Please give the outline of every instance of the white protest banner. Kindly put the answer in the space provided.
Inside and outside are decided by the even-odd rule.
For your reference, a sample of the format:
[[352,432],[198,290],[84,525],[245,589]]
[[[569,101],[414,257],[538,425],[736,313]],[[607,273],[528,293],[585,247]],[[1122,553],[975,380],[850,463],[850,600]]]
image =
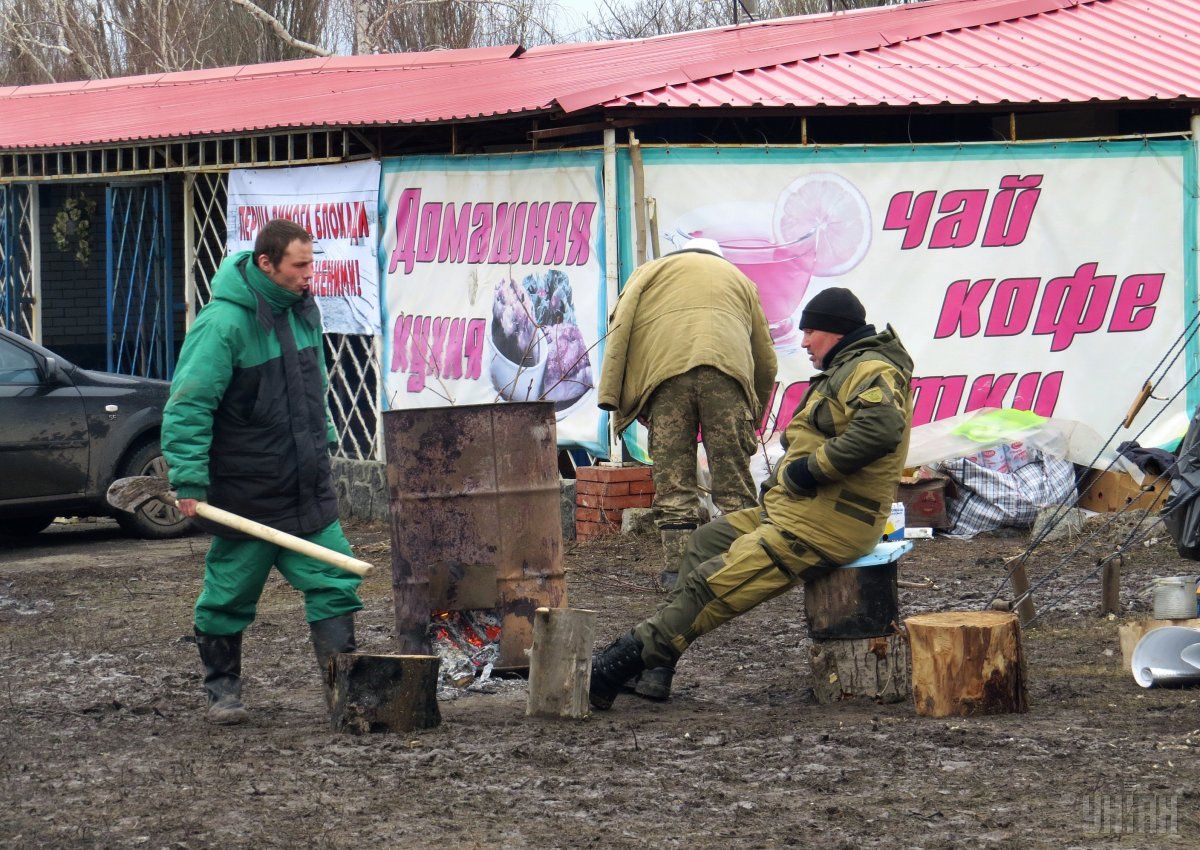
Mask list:
[[329,333],[374,335],[379,333],[378,266],[376,252],[379,238],[378,205],[380,163],[372,161],[354,163],[290,168],[235,170],[230,173],[227,212],[228,235],[227,252],[251,250],[260,228],[273,218],[289,219],[304,227],[314,238],[314,277],[310,288],[320,307],[324,330]]
[[[1195,154],[1191,142],[1140,142],[864,148],[644,149],[645,194],[655,199],[664,254],[694,235],[712,237],[758,287],[781,361],[772,406],[773,428],[786,426],[814,370],[800,346],[796,323],[806,301],[827,286],[848,287],[865,303],[869,323],[894,326],[914,359],[915,426],[984,407],[1012,407],[1085,422],[1106,435],[1121,421],[1145,380],[1195,313],[1195,203],[1187,188],[1195,183]],[[1183,389],[1190,369],[1182,356],[1171,366],[1159,396]],[[1153,402],[1138,416],[1130,436],[1162,407]],[[1193,409],[1197,398],[1180,395],[1168,413]]]
[[602,451],[606,445],[607,417],[597,409],[594,387],[601,359],[605,307],[601,157],[595,151],[484,157],[413,157],[383,161],[384,229],[380,249],[384,286],[384,405],[387,410],[544,399],[555,403],[559,443]]

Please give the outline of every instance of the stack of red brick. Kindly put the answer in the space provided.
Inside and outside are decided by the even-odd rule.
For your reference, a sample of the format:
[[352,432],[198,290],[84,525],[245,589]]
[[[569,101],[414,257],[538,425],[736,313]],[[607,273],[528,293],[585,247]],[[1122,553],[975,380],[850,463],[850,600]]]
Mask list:
[[623,512],[627,508],[650,508],[654,493],[650,466],[589,466],[576,468],[576,537],[582,540],[620,532]]

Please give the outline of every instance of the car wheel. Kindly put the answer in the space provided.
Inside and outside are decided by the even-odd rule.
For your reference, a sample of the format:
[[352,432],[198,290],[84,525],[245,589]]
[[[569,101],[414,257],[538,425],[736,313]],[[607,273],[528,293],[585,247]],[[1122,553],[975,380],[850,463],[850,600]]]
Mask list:
[[[113,514],[120,526],[127,532],[146,539],[165,539],[181,536],[192,530],[194,524],[176,508],[156,500],[151,500],[134,513],[118,511]],[[118,477],[149,476],[167,478],[167,468],[158,440],[143,446],[131,454],[126,460],[119,471]]]
[[33,536],[48,527],[54,520],[54,515],[42,515],[30,517],[12,518],[0,520],[0,536],[17,537]]

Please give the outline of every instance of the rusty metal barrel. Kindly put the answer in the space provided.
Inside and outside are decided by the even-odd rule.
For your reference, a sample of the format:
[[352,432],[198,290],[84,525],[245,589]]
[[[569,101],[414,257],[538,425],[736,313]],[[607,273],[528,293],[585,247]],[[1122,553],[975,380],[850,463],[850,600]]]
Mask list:
[[566,599],[559,502],[555,413],[552,402],[527,402],[387,411],[383,415],[390,517],[394,599],[399,650],[405,653],[428,653],[427,631],[432,611],[495,608],[503,620],[497,669],[528,668],[527,650],[532,644],[533,614],[538,607],[565,607]]

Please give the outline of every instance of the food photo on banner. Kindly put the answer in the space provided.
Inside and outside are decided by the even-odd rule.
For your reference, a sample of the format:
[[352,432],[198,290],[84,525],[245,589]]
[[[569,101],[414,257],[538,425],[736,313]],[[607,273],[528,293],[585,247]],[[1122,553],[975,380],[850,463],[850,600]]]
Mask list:
[[463,158],[436,156],[383,160],[381,214],[384,224],[379,256],[383,283],[384,408],[397,409],[542,400],[554,403],[559,443],[607,453],[607,416],[596,407],[595,387],[602,355],[606,304],[600,157],[595,151]]
[[227,253],[252,249],[260,229],[273,218],[292,220],[314,236],[314,275],[310,289],[321,312],[323,328],[327,333],[375,335],[379,332],[379,282],[376,252],[379,236],[378,204],[380,163],[367,161],[356,163],[288,168],[233,170],[229,176],[227,214]]
[[[868,321],[881,330],[892,324],[914,360],[914,427],[985,408],[1020,408],[1048,417],[1090,422],[1106,431],[1121,421],[1148,374],[1177,340],[1195,309],[1195,218],[1187,187],[1195,178],[1195,151],[1188,141],[1059,144],[826,148],[643,148],[644,193],[653,200],[662,254],[697,236],[716,239],[725,255],[756,284],[780,362],[777,381],[764,423],[767,436],[786,427],[814,372],[796,324],[807,301],[827,287],[848,287],[865,304]],[[1196,399],[1181,394],[1164,417],[1180,434],[1148,433],[1146,442],[1180,436]],[[632,271],[632,227],[623,222],[622,279]],[[633,456],[645,457],[645,435],[638,425],[624,436]],[[1183,387],[1187,376],[1182,357],[1169,372],[1164,386]],[[630,168],[621,168],[623,208],[629,208]],[[1157,411],[1146,407],[1132,425],[1135,430]]]

